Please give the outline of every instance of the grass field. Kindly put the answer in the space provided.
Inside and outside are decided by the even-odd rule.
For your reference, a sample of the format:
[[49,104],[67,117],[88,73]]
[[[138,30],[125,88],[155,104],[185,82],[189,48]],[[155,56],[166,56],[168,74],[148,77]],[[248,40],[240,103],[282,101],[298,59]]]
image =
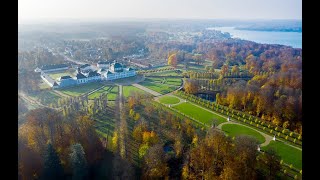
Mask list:
[[108,100],[115,100],[118,94],[118,88],[119,90],[118,86],[114,86],[108,93],[107,98],[108,96]]
[[221,123],[226,122],[226,119],[219,116],[215,114],[209,112],[192,104],[187,102],[188,103],[183,103],[176,106],[173,106],[173,108],[178,110],[183,113],[190,116],[199,121],[211,126],[212,124],[212,120],[215,119],[217,120],[216,126],[217,125]]
[[148,88],[157,92],[162,93],[160,94],[165,94],[173,91],[177,89],[179,87],[177,86],[172,86],[164,84],[157,83],[153,83],[145,81],[140,83],[139,84]]
[[222,126],[222,130],[228,134],[228,135],[232,137],[240,135],[247,135],[252,137],[256,139],[257,139],[260,144],[264,142],[265,142],[265,138],[260,133],[256,131],[241,125],[231,124],[226,124]]
[[290,165],[291,163],[295,168],[302,169],[302,151],[287,145],[282,142],[278,141],[271,141],[269,145],[266,146],[261,148],[262,150],[266,150],[272,147],[281,158],[286,163]]
[[48,90],[49,91],[42,91],[38,93],[33,94],[29,95],[33,98],[34,98],[42,103],[42,104],[47,105],[51,104],[52,103],[57,103],[58,101],[61,97],[61,96],[52,91]]
[[140,89],[130,85],[131,86],[123,86],[123,94],[125,97],[129,97],[131,94],[131,92],[136,91],[143,93],[144,93],[144,91]]
[[161,98],[158,100],[162,103],[167,104],[175,104],[180,102],[180,100],[178,98],[170,96],[165,96]]
[[149,77],[145,79],[146,82],[150,82],[164,84],[172,85],[176,86],[180,86],[182,82],[181,78],[172,78],[162,77],[164,78],[156,77]]
[[92,94],[91,94],[87,97],[90,99],[98,98],[99,97],[101,93],[107,93],[108,91],[109,90],[113,87],[111,86],[105,86],[105,87],[97,91]]
[[97,82],[92,83],[86,84],[85,84],[77,86],[70,87],[61,89],[59,89],[59,91],[65,94],[72,96],[79,96],[86,93],[91,91],[102,86],[103,86],[103,85]]

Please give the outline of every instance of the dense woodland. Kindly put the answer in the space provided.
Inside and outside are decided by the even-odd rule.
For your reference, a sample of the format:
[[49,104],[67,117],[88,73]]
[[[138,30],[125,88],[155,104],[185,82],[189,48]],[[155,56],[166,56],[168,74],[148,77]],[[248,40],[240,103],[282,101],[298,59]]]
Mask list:
[[[281,177],[279,157],[271,150],[263,154],[259,154],[256,150],[258,141],[245,136],[240,136],[233,140],[214,128],[207,131],[186,119],[181,119],[150,101],[150,97],[143,94],[135,93],[125,102],[123,98],[118,98],[114,107],[115,127],[110,143],[107,139],[100,139],[95,130],[92,118],[111,109],[102,110],[89,116],[83,113],[74,113],[64,116],[50,109],[40,109],[29,111],[26,116],[26,122],[19,127],[18,154],[19,179],[68,179],[137,179],[202,179],[209,179],[213,177],[220,179],[238,179],[277,178]],[[120,111],[120,103],[124,103],[122,108]]]

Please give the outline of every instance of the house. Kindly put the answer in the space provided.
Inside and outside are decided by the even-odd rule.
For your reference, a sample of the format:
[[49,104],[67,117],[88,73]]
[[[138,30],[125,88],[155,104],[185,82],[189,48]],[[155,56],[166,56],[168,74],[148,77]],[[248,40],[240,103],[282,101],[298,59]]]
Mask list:
[[81,71],[87,71],[92,69],[91,66],[92,65],[87,64],[83,64],[85,65],[82,65],[79,67]]
[[97,67],[102,69],[103,68],[109,68],[110,62],[104,61],[100,61],[97,63]]
[[[41,71],[44,72],[48,72],[59,71],[66,70],[68,69],[68,65],[64,64],[51,64],[49,65],[45,65],[40,68]],[[35,69],[36,72],[36,70],[39,71],[39,69]]]

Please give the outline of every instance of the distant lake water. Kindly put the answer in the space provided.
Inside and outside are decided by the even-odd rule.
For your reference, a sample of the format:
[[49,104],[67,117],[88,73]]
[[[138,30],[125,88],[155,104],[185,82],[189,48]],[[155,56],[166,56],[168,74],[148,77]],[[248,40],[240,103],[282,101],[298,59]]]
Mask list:
[[302,48],[302,32],[286,32],[266,31],[259,31],[239,30],[233,28],[235,27],[214,27],[210,28],[206,28],[209,29],[219,30],[222,32],[226,32],[230,33],[231,37],[234,38],[239,38],[245,40],[253,41],[258,43],[269,44],[279,44],[284,45],[291,46],[294,48]]

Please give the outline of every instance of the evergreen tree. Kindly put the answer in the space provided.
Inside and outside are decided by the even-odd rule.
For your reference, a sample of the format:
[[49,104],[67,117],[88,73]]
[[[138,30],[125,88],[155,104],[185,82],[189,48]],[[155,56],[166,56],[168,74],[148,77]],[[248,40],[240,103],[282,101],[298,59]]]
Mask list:
[[51,143],[49,143],[47,149],[45,156],[43,173],[41,179],[48,180],[57,180],[64,179],[64,175],[63,168],[60,161],[59,157],[57,153],[53,147]]
[[72,146],[72,153],[70,154],[71,162],[73,170],[73,175],[72,179],[75,180],[81,180],[86,179],[88,174],[87,163],[85,156],[85,153],[81,144],[78,143]]

